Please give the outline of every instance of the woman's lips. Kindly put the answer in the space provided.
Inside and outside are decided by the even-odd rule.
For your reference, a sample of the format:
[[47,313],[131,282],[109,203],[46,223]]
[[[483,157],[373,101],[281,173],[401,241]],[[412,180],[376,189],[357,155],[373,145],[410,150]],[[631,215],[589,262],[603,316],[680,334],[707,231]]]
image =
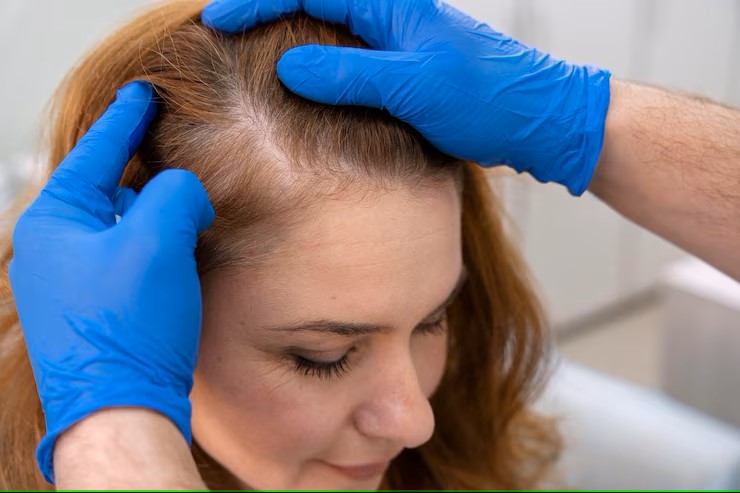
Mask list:
[[325,463],[330,467],[336,471],[353,480],[360,481],[374,479],[383,474],[389,465],[389,462],[378,463],[356,466],[340,466],[329,463]]

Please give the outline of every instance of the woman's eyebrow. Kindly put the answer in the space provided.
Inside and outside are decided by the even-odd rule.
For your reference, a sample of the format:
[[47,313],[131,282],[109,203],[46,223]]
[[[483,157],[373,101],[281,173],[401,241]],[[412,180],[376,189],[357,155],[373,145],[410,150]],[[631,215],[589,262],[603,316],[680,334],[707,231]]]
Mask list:
[[[384,325],[344,322],[331,320],[315,320],[317,321],[304,322],[295,324],[265,327],[269,330],[285,332],[303,332],[307,331],[329,333],[342,336],[351,337],[359,336],[378,333],[387,333],[393,330],[391,327]],[[421,320],[426,320],[443,311],[451,304],[461,291],[465,284],[468,278],[468,272],[465,266],[463,266],[455,286],[450,293],[444,302]]]

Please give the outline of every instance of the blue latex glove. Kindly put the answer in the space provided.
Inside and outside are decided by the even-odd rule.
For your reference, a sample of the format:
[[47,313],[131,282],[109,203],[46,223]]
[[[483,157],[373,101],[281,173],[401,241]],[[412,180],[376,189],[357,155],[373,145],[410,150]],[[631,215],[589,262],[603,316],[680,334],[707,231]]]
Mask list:
[[202,22],[232,34],[297,10],[333,22],[344,23],[376,50],[308,45],[288,50],[278,63],[278,75],[290,89],[304,97],[324,103],[362,105],[384,108],[396,117],[414,126],[433,144],[446,153],[486,165],[507,164],[519,171],[527,171],[540,181],[556,181],[566,186],[575,195],[583,194],[588,185],[602,148],[605,120],[610,97],[608,71],[593,67],[568,64],[524,45],[438,0],[214,0],[203,9]]
[[[140,191],[116,186],[131,152],[138,146],[156,109],[151,85],[135,81],[121,88],[112,104],[61,163],[33,203],[20,217],[13,232],[14,257],[8,271],[46,422],[46,432],[37,449],[38,464],[46,479],[53,482],[52,450],[55,439],[66,428],[87,415],[106,406],[142,406],[158,411],[171,418],[190,442],[190,404],[189,399],[201,320],[201,297],[194,253],[198,231],[208,227],[215,215],[206,193],[196,176],[185,170],[164,170]],[[122,217],[117,225],[115,214]]]

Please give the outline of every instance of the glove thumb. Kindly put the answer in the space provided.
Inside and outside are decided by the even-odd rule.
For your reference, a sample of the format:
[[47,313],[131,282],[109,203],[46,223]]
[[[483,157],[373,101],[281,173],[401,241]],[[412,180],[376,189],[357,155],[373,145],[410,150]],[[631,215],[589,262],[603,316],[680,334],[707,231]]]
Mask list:
[[207,228],[214,221],[215,213],[204,187],[194,173],[180,169],[168,169],[159,173],[144,187],[126,215],[122,219],[120,225],[135,228],[145,234],[170,240],[177,239],[186,241],[194,247],[197,239],[197,234]]
[[391,52],[360,48],[353,48],[313,44],[299,46],[286,51],[278,61],[277,70],[280,78],[289,89],[305,98],[327,104],[356,105],[386,109],[395,116],[401,118],[408,113],[404,105],[413,104],[416,99],[407,96],[418,89],[418,84],[414,82],[423,71],[425,64],[435,57],[435,53]]

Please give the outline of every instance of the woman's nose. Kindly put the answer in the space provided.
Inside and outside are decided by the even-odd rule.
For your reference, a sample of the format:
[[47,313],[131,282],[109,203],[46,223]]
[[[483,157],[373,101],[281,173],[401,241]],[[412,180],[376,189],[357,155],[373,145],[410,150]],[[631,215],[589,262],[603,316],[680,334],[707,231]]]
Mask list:
[[408,448],[417,447],[427,442],[433,434],[435,422],[431,405],[421,386],[414,364],[409,357],[405,362],[396,361],[392,367],[387,366],[376,375],[375,385],[370,386],[371,390],[364,399],[362,405],[358,407],[355,413],[355,425],[362,434],[369,437],[386,439]]

